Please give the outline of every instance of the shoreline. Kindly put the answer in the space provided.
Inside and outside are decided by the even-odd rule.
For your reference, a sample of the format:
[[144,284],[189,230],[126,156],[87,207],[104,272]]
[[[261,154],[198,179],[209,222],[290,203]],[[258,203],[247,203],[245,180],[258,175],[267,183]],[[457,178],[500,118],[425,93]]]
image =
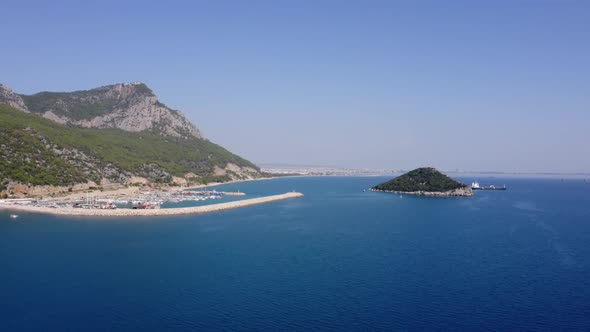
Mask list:
[[287,193],[267,196],[236,201],[205,205],[192,207],[153,209],[94,209],[37,207],[33,206],[9,204],[0,204],[0,210],[18,211],[36,213],[59,215],[82,216],[100,217],[117,216],[162,216],[199,214],[226,210],[255,205],[288,199],[302,197],[304,194],[297,192],[289,192]]
[[461,188],[447,191],[443,192],[435,192],[419,191],[407,192],[397,191],[381,190],[370,188],[369,191],[374,192],[388,193],[404,195],[410,195],[419,196],[440,198],[453,197],[472,197],[473,195],[471,188],[464,187],[466,188]]
[[124,198],[140,194],[141,192],[150,191],[170,192],[176,190],[182,190],[201,189],[229,184],[262,180],[270,180],[275,178],[273,177],[263,177],[265,178],[260,178],[240,180],[234,180],[226,182],[218,182],[207,184],[201,184],[183,187],[179,186],[172,186],[156,188],[154,187],[129,186],[115,189],[91,189],[81,190],[63,195],[57,196],[46,195],[38,196],[28,196],[16,198],[12,198],[0,199],[0,201],[9,202],[12,200],[33,199],[44,200],[69,200],[84,199],[88,194],[94,197],[99,198],[117,199]]
[[224,185],[239,183],[245,182],[258,181],[269,180],[276,179],[276,177],[264,177],[262,178],[247,179],[241,180],[233,180],[226,182],[216,182],[209,184],[203,184],[188,186],[181,187],[181,189],[201,189],[210,187],[214,187]]

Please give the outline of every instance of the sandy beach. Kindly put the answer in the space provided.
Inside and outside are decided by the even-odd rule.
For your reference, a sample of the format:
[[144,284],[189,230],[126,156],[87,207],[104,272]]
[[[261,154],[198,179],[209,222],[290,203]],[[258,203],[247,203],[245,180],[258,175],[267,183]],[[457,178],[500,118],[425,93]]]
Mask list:
[[0,204],[0,209],[37,213],[61,215],[84,216],[158,216],[175,215],[198,214],[219,211],[260,204],[303,196],[303,193],[293,192],[288,193],[236,201],[193,207],[156,209],[93,209],[71,208],[55,208],[10,204]]

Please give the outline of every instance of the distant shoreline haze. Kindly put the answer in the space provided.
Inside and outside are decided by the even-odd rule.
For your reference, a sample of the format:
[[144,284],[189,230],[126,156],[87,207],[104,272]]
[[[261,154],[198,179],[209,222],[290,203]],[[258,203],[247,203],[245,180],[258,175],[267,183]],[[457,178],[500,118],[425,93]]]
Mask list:
[[[374,168],[334,167],[336,166],[304,165],[294,165],[278,163],[258,163],[262,170],[281,170],[288,171],[292,170],[294,172],[303,170],[307,170],[310,172],[321,172],[346,173],[346,172],[358,174],[374,174],[387,175],[392,173],[399,174],[409,171],[409,169],[395,168],[390,169]],[[484,176],[488,177],[501,176],[534,177],[579,177],[583,178],[590,177],[590,172],[567,173],[553,172],[513,172],[509,171],[505,172],[501,171],[488,171],[446,170],[442,169],[441,172],[458,176],[465,175]]]

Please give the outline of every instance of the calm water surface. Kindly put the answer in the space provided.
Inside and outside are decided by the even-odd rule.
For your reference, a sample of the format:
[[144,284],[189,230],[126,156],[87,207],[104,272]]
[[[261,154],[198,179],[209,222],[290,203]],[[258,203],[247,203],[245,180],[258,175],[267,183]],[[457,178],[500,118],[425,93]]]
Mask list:
[[221,186],[219,190],[242,190],[251,197],[295,190],[305,193],[306,197],[218,213],[192,216],[100,219],[23,214],[14,222],[6,212],[0,212],[0,331],[257,330],[338,330],[587,330],[590,326],[590,184],[581,180],[531,179],[479,179],[482,184],[508,185],[507,192],[477,192],[474,198],[432,199],[362,191],[387,179],[378,177],[280,179]]

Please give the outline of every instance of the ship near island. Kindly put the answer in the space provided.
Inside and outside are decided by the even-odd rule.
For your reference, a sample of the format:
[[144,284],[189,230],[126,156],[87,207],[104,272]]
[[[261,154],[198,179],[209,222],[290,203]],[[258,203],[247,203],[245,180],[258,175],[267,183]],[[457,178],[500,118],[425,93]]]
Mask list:
[[497,187],[493,185],[485,186],[480,186],[479,182],[475,181],[473,183],[472,181],[471,188],[473,190],[507,190],[506,185],[505,185],[502,187]]
[[413,170],[386,182],[380,184],[371,188],[371,191],[401,194],[406,194],[422,196],[437,197],[468,197],[473,196],[472,188],[451,178],[432,167],[426,167]]

